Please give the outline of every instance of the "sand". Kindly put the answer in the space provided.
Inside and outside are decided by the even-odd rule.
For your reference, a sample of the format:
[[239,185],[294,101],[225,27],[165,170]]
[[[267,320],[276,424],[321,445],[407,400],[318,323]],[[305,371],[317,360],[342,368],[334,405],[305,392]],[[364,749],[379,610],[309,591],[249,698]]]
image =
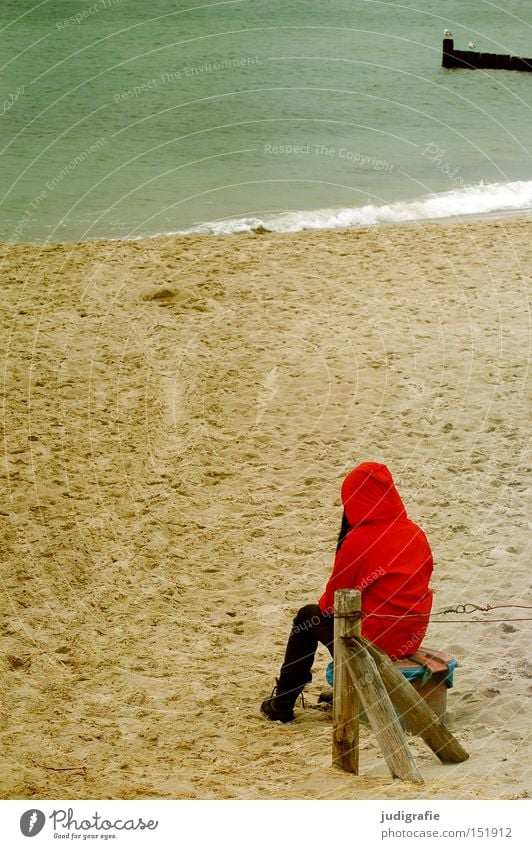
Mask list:
[[444,767],[419,739],[409,739],[426,782],[419,787],[392,780],[370,729],[362,727],[359,778],[331,768],[331,713],[317,704],[328,656],[320,649],[305,706],[291,725],[274,724],[259,716],[259,703],[273,687],[291,619],[299,606],[317,599],[330,572],[340,519],[339,485],[347,470],[366,459],[388,464],[412,518],[425,529],[435,555],[434,610],[464,604],[531,604],[526,556],[527,416],[525,385],[530,338],[527,293],[532,265],[531,223],[524,219],[318,232],[148,239],[140,241],[1,247],[3,428],[1,523],[2,639],[0,659],[2,699],[0,793],[2,798],[323,799],[516,799],[531,793],[528,700],[531,690],[530,621],[453,624],[451,620],[506,619],[532,616],[532,611],[507,608],[483,614],[435,617],[424,644],[448,651],[460,661],[448,700],[450,728],[471,754],[467,763]]

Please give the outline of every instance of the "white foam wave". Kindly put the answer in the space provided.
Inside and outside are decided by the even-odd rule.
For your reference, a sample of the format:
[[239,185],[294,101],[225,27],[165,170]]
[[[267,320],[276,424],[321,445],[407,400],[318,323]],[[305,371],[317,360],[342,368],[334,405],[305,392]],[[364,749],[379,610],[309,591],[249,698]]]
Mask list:
[[287,212],[259,217],[234,218],[202,224],[178,233],[183,234],[212,234],[223,235],[254,230],[261,227],[274,232],[296,232],[308,229],[331,229],[449,218],[458,216],[481,215],[507,211],[528,210],[532,208],[532,181],[518,181],[502,184],[481,184],[463,187],[439,194],[432,194],[415,201],[403,201],[382,205],[369,204],[356,208],[326,209]]

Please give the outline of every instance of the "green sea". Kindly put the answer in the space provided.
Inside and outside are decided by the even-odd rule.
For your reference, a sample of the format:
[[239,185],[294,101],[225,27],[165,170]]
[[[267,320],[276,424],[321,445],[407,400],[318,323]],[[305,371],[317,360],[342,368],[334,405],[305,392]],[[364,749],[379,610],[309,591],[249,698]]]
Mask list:
[[532,57],[532,0],[224,0],[217,2],[154,0],[0,0],[1,56],[0,156],[1,240],[5,242],[46,242],[184,232],[226,233],[260,226],[283,231],[531,210],[532,202],[532,72],[443,70],[440,61],[444,29],[452,31],[456,48],[466,49],[471,41],[478,50]]

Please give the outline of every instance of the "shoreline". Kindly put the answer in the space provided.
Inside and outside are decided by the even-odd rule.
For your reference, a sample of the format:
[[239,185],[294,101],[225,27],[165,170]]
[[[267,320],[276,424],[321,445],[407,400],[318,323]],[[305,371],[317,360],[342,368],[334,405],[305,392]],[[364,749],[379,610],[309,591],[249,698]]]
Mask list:
[[394,222],[379,222],[372,224],[351,225],[344,227],[303,228],[295,231],[271,230],[261,227],[248,230],[240,230],[229,233],[199,233],[180,231],[147,235],[124,237],[100,237],[84,239],[75,241],[31,242],[4,242],[0,241],[0,245],[8,247],[19,245],[31,247],[47,247],[89,244],[98,243],[125,243],[174,238],[179,239],[185,238],[194,239],[228,238],[248,235],[253,236],[273,235],[286,236],[296,236],[306,233],[324,233],[338,232],[347,234],[352,231],[363,232],[379,229],[395,228],[430,225],[454,226],[459,225],[466,226],[470,223],[528,221],[532,221],[532,208],[520,211],[511,210],[482,213],[473,213],[461,216],[455,215],[443,217],[416,219]]
[[[532,259],[529,219],[518,218],[460,223],[415,223],[321,231],[174,237],[0,246],[4,447],[0,475],[6,496],[0,516],[4,546],[0,559],[4,583],[0,672],[4,753],[0,798],[57,799],[409,799],[412,789],[390,778],[372,733],[361,730],[361,775],[353,778],[330,767],[331,715],[316,699],[325,685],[326,653],[320,650],[304,708],[296,707],[296,721],[284,727],[261,718],[258,707],[273,685],[294,611],[319,597],[330,572],[340,519],[339,485],[347,469],[367,459],[388,465],[411,517],[424,529],[434,553],[434,610],[466,604],[530,604],[526,517],[528,297]],[[432,622],[423,645],[448,652],[460,662],[447,700],[450,729],[471,755],[465,764],[442,766],[418,739],[408,738],[426,784],[415,788],[415,799],[523,799],[531,796],[526,701],[530,691],[529,625],[510,609],[501,616],[475,614],[469,624]]]

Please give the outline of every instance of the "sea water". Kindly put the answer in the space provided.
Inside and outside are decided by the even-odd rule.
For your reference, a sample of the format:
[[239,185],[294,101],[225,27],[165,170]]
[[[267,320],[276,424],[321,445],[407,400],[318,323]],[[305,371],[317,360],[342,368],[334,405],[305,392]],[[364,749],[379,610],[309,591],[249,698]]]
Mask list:
[[452,30],[456,48],[466,49],[471,40],[478,50],[532,57],[532,0],[223,0],[219,2],[185,0],[2,0],[0,11],[1,47],[0,156],[1,240],[46,242],[184,232],[225,233],[259,227],[275,230],[352,226],[528,209],[532,208],[532,73],[441,69],[443,30]]

